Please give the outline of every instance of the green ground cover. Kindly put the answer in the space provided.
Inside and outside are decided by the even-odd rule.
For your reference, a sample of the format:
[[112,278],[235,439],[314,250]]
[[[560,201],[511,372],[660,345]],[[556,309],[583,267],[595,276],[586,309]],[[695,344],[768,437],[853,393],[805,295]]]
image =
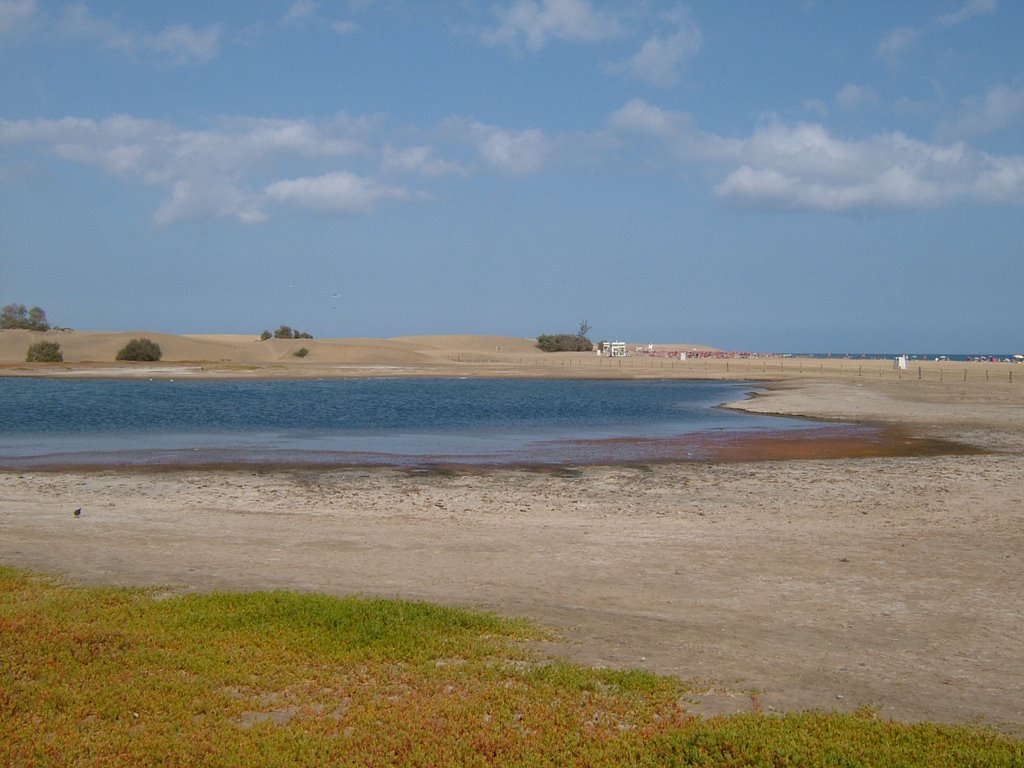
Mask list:
[[686,685],[647,673],[598,670],[541,659],[527,644],[542,634],[525,623],[420,603],[338,598],[288,593],[160,595],[157,591],[66,587],[51,578],[0,568],[0,766],[185,766],[472,765],[831,766],[1024,766],[1024,743],[981,730],[925,724],[910,725],[879,721],[871,713],[697,718],[686,713]]

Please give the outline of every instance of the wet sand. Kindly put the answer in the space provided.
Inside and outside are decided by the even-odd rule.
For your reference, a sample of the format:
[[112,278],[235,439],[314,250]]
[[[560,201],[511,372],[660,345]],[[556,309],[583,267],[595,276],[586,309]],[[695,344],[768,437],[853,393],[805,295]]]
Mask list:
[[858,378],[831,381],[792,379],[742,406],[760,411],[870,423],[893,440],[950,441],[965,446],[962,454],[910,451],[871,456],[820,447],[745,446],[740,455],[696,461],[476,471],[345,468],[330,469],[0,472],[0,563],[65,574],[72,583],[149,585],[175,590],[283,588],[425,599],[532,618],[565,638],[545,650],[592,664],[651,669],[695,681],[695,712],[877,707],[883,717],[993,725],[1024,736],[1024,431],[1024,386],[896,380],[872,382]]

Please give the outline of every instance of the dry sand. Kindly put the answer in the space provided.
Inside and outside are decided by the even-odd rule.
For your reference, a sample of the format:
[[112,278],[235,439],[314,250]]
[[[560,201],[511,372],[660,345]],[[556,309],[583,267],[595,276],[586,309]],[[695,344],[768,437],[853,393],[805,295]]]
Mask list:
[[[369,352],[354,362],[310,365],[317,375],[370,375],[375,370],[454,375],[701,376],[777,379],[771,390],[741,406],[764,412],[897,425],[915,435],[958,440],[991,451],[980,455],[672,464],[637,467],[579,467],[546,473],[512,469],[427,474],[383,469],[0,473],[0,564],[66,574],[74,583],[148,585],[187,590],[283,588],[425,599],[532,618],[564,637],[548,650],[591,664],[645,668],[696,681],[695,712],[876,707],[885,718],[988,724],[1024,736],[1024,381],[1024,368],[1010,384],[1008,367],[946,365],[901,373],[884,364],[809,361],[693,362],[640,361],[614,369],[583,357],[545,358],[502,339],[420,339],[335,343],[347,349],[387,347],[385,361]],[[193,375],[222,375],[237,362],[235,347],[220,365],[167,363]],[[20,366],[10,360],[3,374],[35,373]],[[266,376],[274,360],[245,373]],[[70,365],[67,372],[77,376],[90,366]]]

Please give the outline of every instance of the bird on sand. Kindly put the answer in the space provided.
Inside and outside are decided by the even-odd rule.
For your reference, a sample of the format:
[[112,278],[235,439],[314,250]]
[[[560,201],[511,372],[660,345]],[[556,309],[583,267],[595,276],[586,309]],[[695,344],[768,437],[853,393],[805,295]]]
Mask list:
[[73,515],[76,517],[80,517],[82,512],[82,508],[81,507],[74,510]]

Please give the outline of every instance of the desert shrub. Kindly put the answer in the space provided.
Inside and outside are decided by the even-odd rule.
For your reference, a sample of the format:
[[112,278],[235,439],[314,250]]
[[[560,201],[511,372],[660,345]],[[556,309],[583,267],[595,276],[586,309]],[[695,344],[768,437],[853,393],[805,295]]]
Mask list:
[[264,341],[269,339],[272,338],[272,333],[268,330],[264,330],[261,334],[259,339]]
[[549,352],[576,351],[583,351],[588,352],[593,350],[593,345],[591,341],[585,337],[574,334],[559,334],[555,335],[542,335],[537,338],[538,346],[542,351]]
[[60,344],[56,342],[46,341],[40,341],[31,345],[28,350],[26,357],[26,362],[63,362],[63,355]]
[[[312,335],[306,332],[291,328],[290,326],[282,324],[273,332],[273,338],[282,339],[313,339]],[[270,338],[270,335],[265,335],[260,338],[265,339]],[[269,334],[265,331],[264,334]]]
[[309,349],[303,347],[293,353],[294,356],[298,357],[303,358],[309,354]]
[[47,320],[45,311],[37,306],[28,309],[22,304],[9,304],[0,309],[0,329],[24,329],[38,331],[47,331],[50,327]]
[[149,339],[143,338],[138,339],[133,339],[129,342],[117,353],[116,360],[121,361],[142,361],[146,362],[159,361],[163,355],[159,345]]

